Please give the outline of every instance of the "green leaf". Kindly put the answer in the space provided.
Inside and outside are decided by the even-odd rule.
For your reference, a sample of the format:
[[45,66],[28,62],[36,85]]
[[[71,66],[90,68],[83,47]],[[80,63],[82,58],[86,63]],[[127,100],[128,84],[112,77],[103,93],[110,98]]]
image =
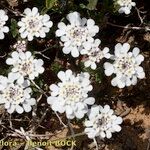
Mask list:
[[57,0],[46,0],[46,7],[47,9],[51,9],[57,2]]
[[51,69],[51,70],[55,72],[56,73],[58,73],[62,68],[62,66],[57,62],[53,63],[52,62]]
[[12,34],[13,38],[14,38],[18,35],[17,22],[15,19],[11,19],[11,23],[10,30]]
[[95,10],[96,6],[98,2],[98,0],[88,0],[89,2],[89,4],[85,7],[90,10]]

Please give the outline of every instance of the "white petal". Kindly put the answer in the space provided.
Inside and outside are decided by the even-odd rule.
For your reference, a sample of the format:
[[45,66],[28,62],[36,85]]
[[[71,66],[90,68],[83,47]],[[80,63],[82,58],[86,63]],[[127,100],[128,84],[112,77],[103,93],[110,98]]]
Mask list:
[[121,127],[119,125],[116,125],[112,127],[116,130],[114,131],[120,132],[121,131]]
[[65,107],[66,111],[66,114],[72,114],[73,112],[73,108],[72,110],[71,106],[67,106]]
[[90,42],[84,42],[83,45],[86,50],[90,50],[92,45],[91,44]]
[[31,14],[31,9],[27,8],[24,10],[25,15],[26,14],[27,15]]
[[132,81],[131,79],[132,85],[136,85],[137,83],[137,77],[135,76],[133,76]]
[[59,71],[57,75],[60,80],[63,81],[66,79],[65,74],[63,71]]
[[4,39],[4,33],[0,31],[0,39]]
[[137,64],[140,65],[142,61],[143,63],[144,60],[144,56],[142,55],[138,55],[136,58]]
[[117,86],[117,78],[113,78],[111,81],[111,85],[113,86]]
[[57,97],[53,97],[51,96],[47,98],[47,103],[51,105],[56,101],[59,99]]
[[74,25],[78,26],[81,25],[81,21],[80,14],[78,12],[74,12],[69,14],[68,13],[67,17],[66,17],[71,24]]
[[64,54],[69,54],[71,52],[71,48],[69,47],[65,47],[62,49]]
[[140,51],[141,50],[137,47],[136,46],[133,50],[133,54],[136,58],[137,57]]
[[95,70],[97,67],[98,66],[94,63],[91,64],[91,69]]
[[93,27],[95,25],[95,21],[92,19],[88,19],[87,21],[87,25],[89,29]]
[[89,120],[85,121],[84,125],[85,123],[85,126],[89,127],[94,125],[93,124],[92,121],[87,121]]
[[34,16],[38,13],[38,9],[35,7],[33,7],[32,12],[33,17]]
[[77,111],[76,113],[75,111],[75,116],[79,119],[83,118],[85,114],[83,111]]
[[113,74],[114,70],[113,65],[107,62],[105,63],[104,64],[105,72],[106,76],[109,76]]
[[71,51],[71,55],[76,58],[77,57],[79,56],[79,52],[77,48],[75,46]]
[[4,26],[2,30],[4,33],[8,33],[9,32],[9,28],[6,26]]
[[12,82],[19,78],[20,77],[19,73],[14,73],[10,72],[8,75],[8,77],[9,81],[13,81]]
[[138,72],[138,78],[141,79],[145,78],[145,73],[143,72]]
[[110,106],[109,105],[105,105],[103,109],[99,110],[103,113],[108,113],[110,110]]
[[120,124],[124,121],[123,120],[121,117],[117,117],[117,119],[115,121],[116,124]]
[[58,28],[64,30],[66,30],[66,26],[63,22],[59,22],[61,23],[58,23]]
[[[22,37],[20,38],[24,38],[23,39],[27,37],[28,36],[28,32],[27,31],[23,31],[25,32],[22,32],[20,36]],[[19,29],[19,31],[20,31],[20,30]]]
[[56,84],[52,84],[51,86],[50,84],[50,90],[55,92],[58,93],[59,89],[59,88]]
[[132,83],[129,77],[128,79],[127,77],[126,82],[126,86],[131,86]]
[[122,46],[123,47],[121,43],[119,43],[115,45],[115,56],[119,57],[120,55],[120,51],[122,50]]
[[112,133],[110,131],[106,131],[106,136],[109,140],[112,136]]
[[46,14],[44,14],[43,17],[43,21],[46,22],[50,20],[50,16]]
[[6,102],[4,106],[5,106],[6,109],[10,108],[10,102]]
[[91,119],[98,115],[99,113],[100,107],[97,105],[93,105],[95,106],[92,106],[88,113],[89,119]]
[[70,70],[66,70],[65,75],[66,73],[66,79],[69,80],[72,76],[72,71]]
[[27,51],[25,54],[27,59],[31,57],[32,53],[31,55],[31,52]]
[[66,33],[65,30],[57,30],[56,32],[56,36],[60,37],[64,35]]
[[11,106],[8,110],[7,108],[8,113],[12,114],[14,112],[15,108],[14,104],[13,106],[12,104]]
[[87,60],[89,61],[85,61],[84,63],[85,67],[89,67],[91,65],[91,61]]
[[32,108],[31,107],[29,104],[23,104],[23,109],[24,107],[25,112],[30,112]]
[[121,52],[126,54],[129,50],[130,48],[130,47],[129,43],[125,43],[124,42],[123,47]]
[[28,104],[31,105],[35,105],[36,104],[36,100],[34,98],[30,98],[28,101]]
[[105,136],[106,136],[104,132],[100,132],[100,134],[101,138],[105,138]]
[[93,105],[95,103],[95,99],[92,97],[88,97],[90,98],[87,98],[84,102],[89,105]]
[[23,108],[19,105],[16,106],[16,110],[19,114],[23,113],[24,109],[23,111]]
[[23,84],[24,82],[24,77],[22,76],[21,75],[17,81],[18,84]]
[[124,88],[125,86],[125,82],[121,81],[120,79],[116,78],[117,79],[117,83],[119,88]]
[[11,58],[9,58],[6,60],[6,64],[9,65],[13,65],[15,61],[15,60]]
[[52,109],[61,113],[63,113],[65,110],[63,105],[59,102],[54,102],[52,106]]

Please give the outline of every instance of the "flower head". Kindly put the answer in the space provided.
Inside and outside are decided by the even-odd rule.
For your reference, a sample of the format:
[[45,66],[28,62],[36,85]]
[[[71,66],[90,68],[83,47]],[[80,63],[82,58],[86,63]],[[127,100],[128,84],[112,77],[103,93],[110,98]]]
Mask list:
[[86,54],[86,56],[87,56],[85,61],[84,63],[85,67],[91,67],[91,69],[95,70],[97,67],[96,63],[98,63],[104,58],[110,58],[109,49],[110,48],[105,47],[102,51],[99,47],[99,46],[101,42],[99,39],[94,40],[88,47],[88,44],[86,44],[84,48],[81,52],[82,54]]
[[8,21],[8,17],[5,12],[5,11],[0,9],[0,39],[4,39],[4,33],[8,33],[9,32],[9,28],[6,26],[5,26],[7,19]]
[[58,78],[62,81],[57,84],[52,84],[50,87],[51,92],[51,96],[47,99],[48,104],[50,104],[53,110],[62,113],[66,112],[66,114],[67,118],[72,119],[75,117],[79,118],[83,118],[85,113],[87,113],[88,109],[88,107],[86,106],[94,104],[95,100],[93,97],[88,97],[88,92],[92,90],[92,85],[90,85],[89,75],[88,73],[84,73],[78,74],[75,76],[70,69],[65,72],[61,71],[58,74]]
[[23,41],[18,40],[20,41],[16,41],[18,42],[14,45],[13,46],[14,49],[16,49],[16,51],[21,52],[25,52],[26,50],[26,41],[22,40]]
[[24,52],[18,52],[16,51],[11,54],[12,57],[7,59],[6,62],[9,65],[13,65],[13,67],[10,73],[9,74],[11,78],[16,78],[17,76],[18,80],[17,82],[22,83],[24,82],[24,78],[29,78],[30,80],[34,80],[36,76],[37,78],[38,76],[38,75],[43,73],[44,71],[43,64],[43,60],[41,59],[36,59],[32,56],[31,52],[28,51]]
[[21,20],[21,21],[18,22],[18,26],[20,27],[19,31],[21,35],[21,36],[23,39],[26,38],[30,41],[32,41],[34,37],[35,35],[35,37],[39,37],[43,38],[46,37],[46,33],[48,33],[53,24],[51,20],[50,22],[50,16],[46,14],[44,15],[40,15],[37,8],[35,7],[33,8],[32,9],[32,10],[28,8],[27,7],[24,11],[24,16]]
[[132,8],[133,7],[137,4],[134,2],[131,1],[133,0],[118,0],[116,1],[119,6],[120,7],[118,11],[119,11],[119,13],[131,14],[130,13]]
[[0,76],[0,104],[4,104],[5,108],[7,109],[8,113],[13,113],[15,111],[20,114],[24,112],[30,112],[32,108],[30,107],[35,104],[35,99],[33,98],[31,98],[31,93],[32,91],[30,87],[29,88],[29,83],[26,79],[23,84],[20,84],[8,77]]
[[144,57],[140,54],[138,53],[140,52],[139,48],[135,47],[132,52],[129,52],[130,46],[128,43],[124,43],[123,45],[119,43],[115,46],[115,54],[113,57],[114,62],[112,64],[107,62],[104,65],[105,70],[105,74],[108,76],[112,75],[113,73],[117,76],[113,78],[111,83],[113,86],[117,86],[120,88],[124,88],[125,86],[136,85],[137,81],[137,78],[143,79],[145,76],[145,74],[143,68],[139,65],[144,61]]
[[89,120],[86,120],[85,123],[86,129],[85,127],[85,132],[88,136],[90,138],[94,138],[99,136],[101,138],[110,138],[112,137],[112,133],[117,132],[119,132],[121,129],[121,127],[119,126],[122,122],[122,118],[117,116],[113,114],[114,112],[111,108],[110,110],[110,106],[106,105],[105,104],[104,108],[101,106],[93,105],[95,106],[92,106],[88,113]]
[[74,12],[67,15],[67,20],[68,20],[70,24],[66,25],[62,22],[59,23],[58,26],[59,29],[56,32],[56,36],[61,37],[61,41],[64,42],[63,52],[66,54],[72,53],[70,54],[74,57],[78,57],[80,53],[80,52],[83,48],[83,44],[90,42],[93,38],[99,30],[99,27],[95,25],[95,23],[93,19],[80,18],[80,14],[78,12]]

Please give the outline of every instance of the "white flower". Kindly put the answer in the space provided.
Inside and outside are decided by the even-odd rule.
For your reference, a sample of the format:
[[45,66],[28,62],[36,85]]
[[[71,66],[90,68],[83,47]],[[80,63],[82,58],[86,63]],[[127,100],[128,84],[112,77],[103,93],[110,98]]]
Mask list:
[[23,39],[26,38],[30,41],[32,41],[34,37],[35,35],[35,37],[39,37],[43,38],[46,37],[46,33],[48,33],[53,24],[51,20],[50,22],[50,16],[46,14],[44,15],[40,15],[37,8],[35,7],[33,8],[32,9],[32,10],[28,8],[27,7],[24,11],[24,15],[26,15],[21,19],[22,20],[18,22],[18,26],[20,27],[19,31],[21,35],[21,36]]
[[18,79],[18,81],[16,82],[23,83],[24,81],[24,79],[25,77],[31,79],[29,80],[34,80],[35,78],[36,77],[37,77],[44,72],[43,64],[43,60],[41,59],[36,59],[32,56],[31,52],[27,51],[28,52],[18,52],[16,51],[11,54],[12,58],[8,58],[6,61],[6,64],[11,65],[13,65],[13,67],[10,73],[9,74],[9,75],[12,79],[17,77]]
[[110,106],[106,105],[105,104],[104,108],[101,106],[93,105],[95,106],[92,106],[88,113],[89,120],[86,120],[85,123],[86,129],[85,127],[85,132],[88,136],[90,138],[94,138],[99,136],[101,138],[108,138],[108,139],[112,137],[112,133],[116,132],[120,132],[121,131],[121,127],[119,126],[122,122],[122,118],[117,116],[113,114],[114,112],[111,108],[110,110]]
[[19,39],[15,45],[13,45],[14,50],[15,49],[17,50],[15,51],[21,52],[25,52],[26,50],[26,41],[22,40],[21,42]]
[[114,61],[112,64],[107,62],[104,65],[105,70],[105,74],[108,76],[112,75],[113,73],[117,76],[113,78],[111,84],[114,86],[118,86],[119,88],[123,88],[126,86],[136,85],[137,83],[137,78],[142,79],[146,76],[145,75],[143,68],[139,65],[144,61],[144,57],[140,54],[138,53],[140,52],[139,48],[135,47],[132,52],[129,52],[130,46],[128,43],[124,43],[123,45],[119,43],[115,46],[115,54],[113,57]]
[[29,88],[29,83],[26,79],[25,82],[23,84],[19,84],[14,80],[12,80],[8,75],[8,78],[3,76],[0,76],[0,104],[4,104],[5,107],[10,114],[14,112],[15,111],[20,114],[24,112],[30,112],[32,108],[30,107],[33,105],[35,105],[35,99],[33,98],[31,98],[31,93],[32,91],[30,87]]
[[4,39],[4,33],[8,33],[9,32],[9,28],[6,26],[5,26],[7,19],[8,21],[8,17],[5,12],[5,11],[0,9],[0,39]]
[[83,44],[90,42],[96,34],[99,30],[99,27],[95,25],[95,23],[93,19],[80,18],[80,14],[78,12],[75,12],[68,14],[67,17],[66,17],[70,24],[66,25],[62,22],[59,23],[58,26],[59,29],[56,32],[56,36],[60,37],[61,41],[64,42],[63,52],[66,54],[72,53],[70,54],[74,57],[78,57],[80,53],[80,52],[83,48]]
[[118,13],[121,13],[130,14],[132,7],[133,7],[137,4],[134,2],[131,1],[133,0],[117,0],[117,3],[120,7],[118,11],[120,12]]
[[86,46],[89,44],[85,44],[85,46],[83,50],[82,49],[81,54],[86,54],[87,56],[86,61],[84,63],[85,67],[91,67],[91,69],[95,70],[97,67],[96,63],[98,63],[102,60],[100,59],[106,58],[110,58],[110,54],[107,52],[109,52],[109,48],[105,47],[102,51],[99,47],[99,46],[101,42],[99,39],[97,39],[93,41],[90,45],[91,46]]
[[90,105],[94,104],[95,100],[93,97],[88,97],[88,92],[92,90],[92,85],[90,85],[90,79],[89,81],[90,76],[88,73],[84,73],[78,74],[75,76],[70,69],[65,72],[61,71],[58,74],[58,78],[62,81],[57,84],[52,84],[50,87],[51,92],[51,96],[47,99],[48,104],[50,104],[53,110],[62,113],[66,112],[66,114],[67,118],[72,119],[75,117],[79,118],[83,118],[85,114],[88,110],[88,105]]

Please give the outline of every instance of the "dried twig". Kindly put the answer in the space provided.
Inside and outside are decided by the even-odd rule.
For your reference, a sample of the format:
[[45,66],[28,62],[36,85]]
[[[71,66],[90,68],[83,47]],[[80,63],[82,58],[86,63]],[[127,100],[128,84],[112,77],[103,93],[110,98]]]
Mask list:
[[[33,80],[29,80],[36,86],[36,88],[40,90],[42,94],[43,93],[46,97],[47,98],[48,98],[47,94],[42,90],[44,89],[41,89]],[[66,128],[67,127],[63,122],[56,111],[54,111],[54,112],[62,125]],[[44,118],[46,114],[49,109],[49,107],[45,112],[42,118]]]
[[[70,122],[70,119],[68,119],[68,125],[70,129],[71,132],[71,136],[72,135],[74,140],[75,140],[74,135],[75,135],[74,131]],[[70,150],[73,150],[74,146],[73,144]]]
[[35,54],[40,55],[45,58],[49,60],[50,60],[50,58],[43,54],[41,53],[43,52],[40,52],[36,51]]
[[16,16],[24,16],[21,12],[13,10],[14,9],[9,8],[4,5],[0,3],[0,6],[6,9],[12,13]]
[[107,22],[107,24],[115,27],[127,29],[136,30],[141,30],[150,31],[150,27],[146,26],[147,27],[135,27],[137,26],[132,27],[128,25],[124,26],[115,24],[110,22]]
[[94,144],[95,142],[96,150],[99,150],[97,142],[95,138],[93,138]]

